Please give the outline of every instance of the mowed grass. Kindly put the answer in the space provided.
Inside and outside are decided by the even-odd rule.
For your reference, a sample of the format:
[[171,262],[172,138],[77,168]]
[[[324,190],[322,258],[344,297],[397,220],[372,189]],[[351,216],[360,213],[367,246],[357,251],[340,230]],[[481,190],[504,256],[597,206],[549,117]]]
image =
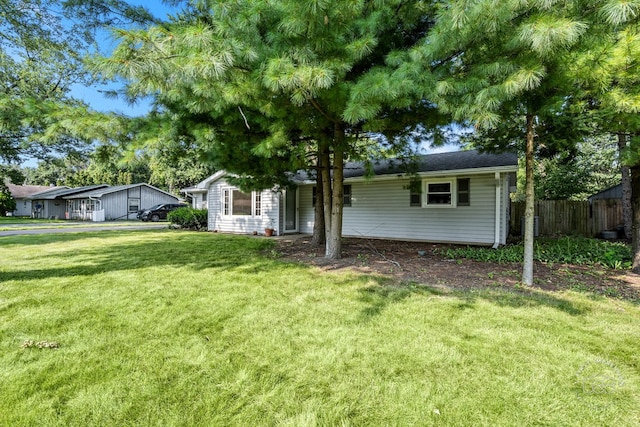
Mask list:
[[[123,426],[394,426],[424,425],[479,426],[551,425],[558,426],[640,426],[640,307],[630,302],[571,293],[489,291],[443,292],[430,288],[428,284],[399,284],[379,277],[353,273],[331,272],[280,262],[273,255],[272,240],[207,233],[160,231],[117,231],[0,238],[0,425]],[[42,341],[57,344],[59,348],[37,348]]]

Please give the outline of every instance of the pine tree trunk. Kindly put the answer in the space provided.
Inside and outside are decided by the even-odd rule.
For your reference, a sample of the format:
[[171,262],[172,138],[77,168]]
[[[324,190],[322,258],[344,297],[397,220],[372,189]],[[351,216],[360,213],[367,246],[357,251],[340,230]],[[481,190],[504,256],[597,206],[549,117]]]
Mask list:
[[324,211],[323,207],[324,203],[323,190],[323,182],[321,170],[323,169],[324,162],[323,162],[321,153],[318,153],[318,157],[316,177],[316,194],[314,212],[314,224],[312,241],[311,242],[312,246],[317,247],[324,245],[326,240],[325,231],[325,226]]
[[632,271],[635,273],[640,274],[640,165],[635,165],[630,168],[631,177],[632,197],[633,220],[632,235],[632,242],[633,258]]
[[533,285],[533,259],[534,237],[534,180],[533,176],[534,156],[534,115],[528,114],[526,118],[526,139],[525,162],[525,173],[526,177],[525,190],[525,216],[524,251],[522,283],[529,286]]
[[[325,226],[327,230],[326,235],[327,236],[325,257],[331,259],[341,259],[343,205],[344,205],[343,197],[344,191],[343,181],[345,130],[337,123],[334,128],[333,139],[333,155],[331,183],[332,194],[331,195],[330,224],[327,223],[325,214]],[[325,213],[328,211],[325,206]],[[327,199],[327,195],[325,195],[325,200]]]
[[[631,174],[629,166],[621,165],[621,175],[622,199],[623,219],[625,238],[628,239],[632,239],[633,216],[632,201],[631,202],[632,194]],[[623,152],[627,145],[627,141],[626,134],[622,133],[618,133],[618,140],[619,158],[621,158]]]
[[[326,145],[322,147],[321,152],[323,166],[320,170],[321,174],[322,190],[322,195],[323,199],[322,204],[324,222],[325,232],[325,246],[330,238],[331,225],[332,197],[331,174],[332,164],[329,149]],[[325,256],[327,252],[326,245],[325,247]]]

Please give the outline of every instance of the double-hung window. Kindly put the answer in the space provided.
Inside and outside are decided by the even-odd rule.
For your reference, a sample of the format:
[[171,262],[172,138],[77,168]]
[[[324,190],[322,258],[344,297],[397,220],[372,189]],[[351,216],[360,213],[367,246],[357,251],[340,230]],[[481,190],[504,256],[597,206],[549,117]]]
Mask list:
[[128,199],[128,212],[137,212],[139,209],[140,203],[140,199],[136,198],[132,198]]
[[455,207],[455,181],[451,180],[441,180],[435,181],[425,181],[424,186],[424,193],[425,197],[423,202],[425,207]]
[[424,198],[421,199],[422,195],[410,184],[410,206],[416,206],[419,202],[424,207],[449,207],[470,206],[470,178],[459,178],[457,179],[425,180],[422,187]]

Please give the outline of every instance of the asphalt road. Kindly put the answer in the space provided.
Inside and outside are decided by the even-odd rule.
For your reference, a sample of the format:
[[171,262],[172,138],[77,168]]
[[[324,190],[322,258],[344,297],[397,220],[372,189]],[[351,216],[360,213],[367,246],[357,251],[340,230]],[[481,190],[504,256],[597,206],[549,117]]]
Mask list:
[[154,229],[168,228],[168,223],[164,222],[158,223],[137,223],[129,222],[125,223],[119,222],[88,226],[87,223],[77,222],[71,223],[43,223],[4,225],[1,227],[6,228],[15,227],[20,229],[10,230],[6,230],[0,231],[0,237],[5,236],[65,233],[87,232],[111,230],[131,230]]

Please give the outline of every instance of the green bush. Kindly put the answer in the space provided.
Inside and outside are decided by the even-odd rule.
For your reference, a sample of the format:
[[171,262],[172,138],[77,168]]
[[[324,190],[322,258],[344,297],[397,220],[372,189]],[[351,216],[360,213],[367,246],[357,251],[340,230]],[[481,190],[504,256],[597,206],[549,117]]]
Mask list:
[[183,229],[187,229],[199,231],[207,231],[208,214],[208,210],[204,209],[194,209],[190,207],[185,207],[183,208],[179,208],[169,213],[167,217],[171,224]]
[[14,199],[6,186],[0,184],[0,216],[6,216],[7,213],[16,210],[16,203]]
[[[562,237],[560,238],[540,238],[535,241],[534,252],[534,259],[542,262],[587,265],[599,264],[608,268],[625,269],[631,267],[632,254],[630,246],[624,243],[577,237]],[[494,249],[475,247],[464,247],[441,249],[439,253],[451,259],[464,258],[487,262],[523,262],[523,242]]]

